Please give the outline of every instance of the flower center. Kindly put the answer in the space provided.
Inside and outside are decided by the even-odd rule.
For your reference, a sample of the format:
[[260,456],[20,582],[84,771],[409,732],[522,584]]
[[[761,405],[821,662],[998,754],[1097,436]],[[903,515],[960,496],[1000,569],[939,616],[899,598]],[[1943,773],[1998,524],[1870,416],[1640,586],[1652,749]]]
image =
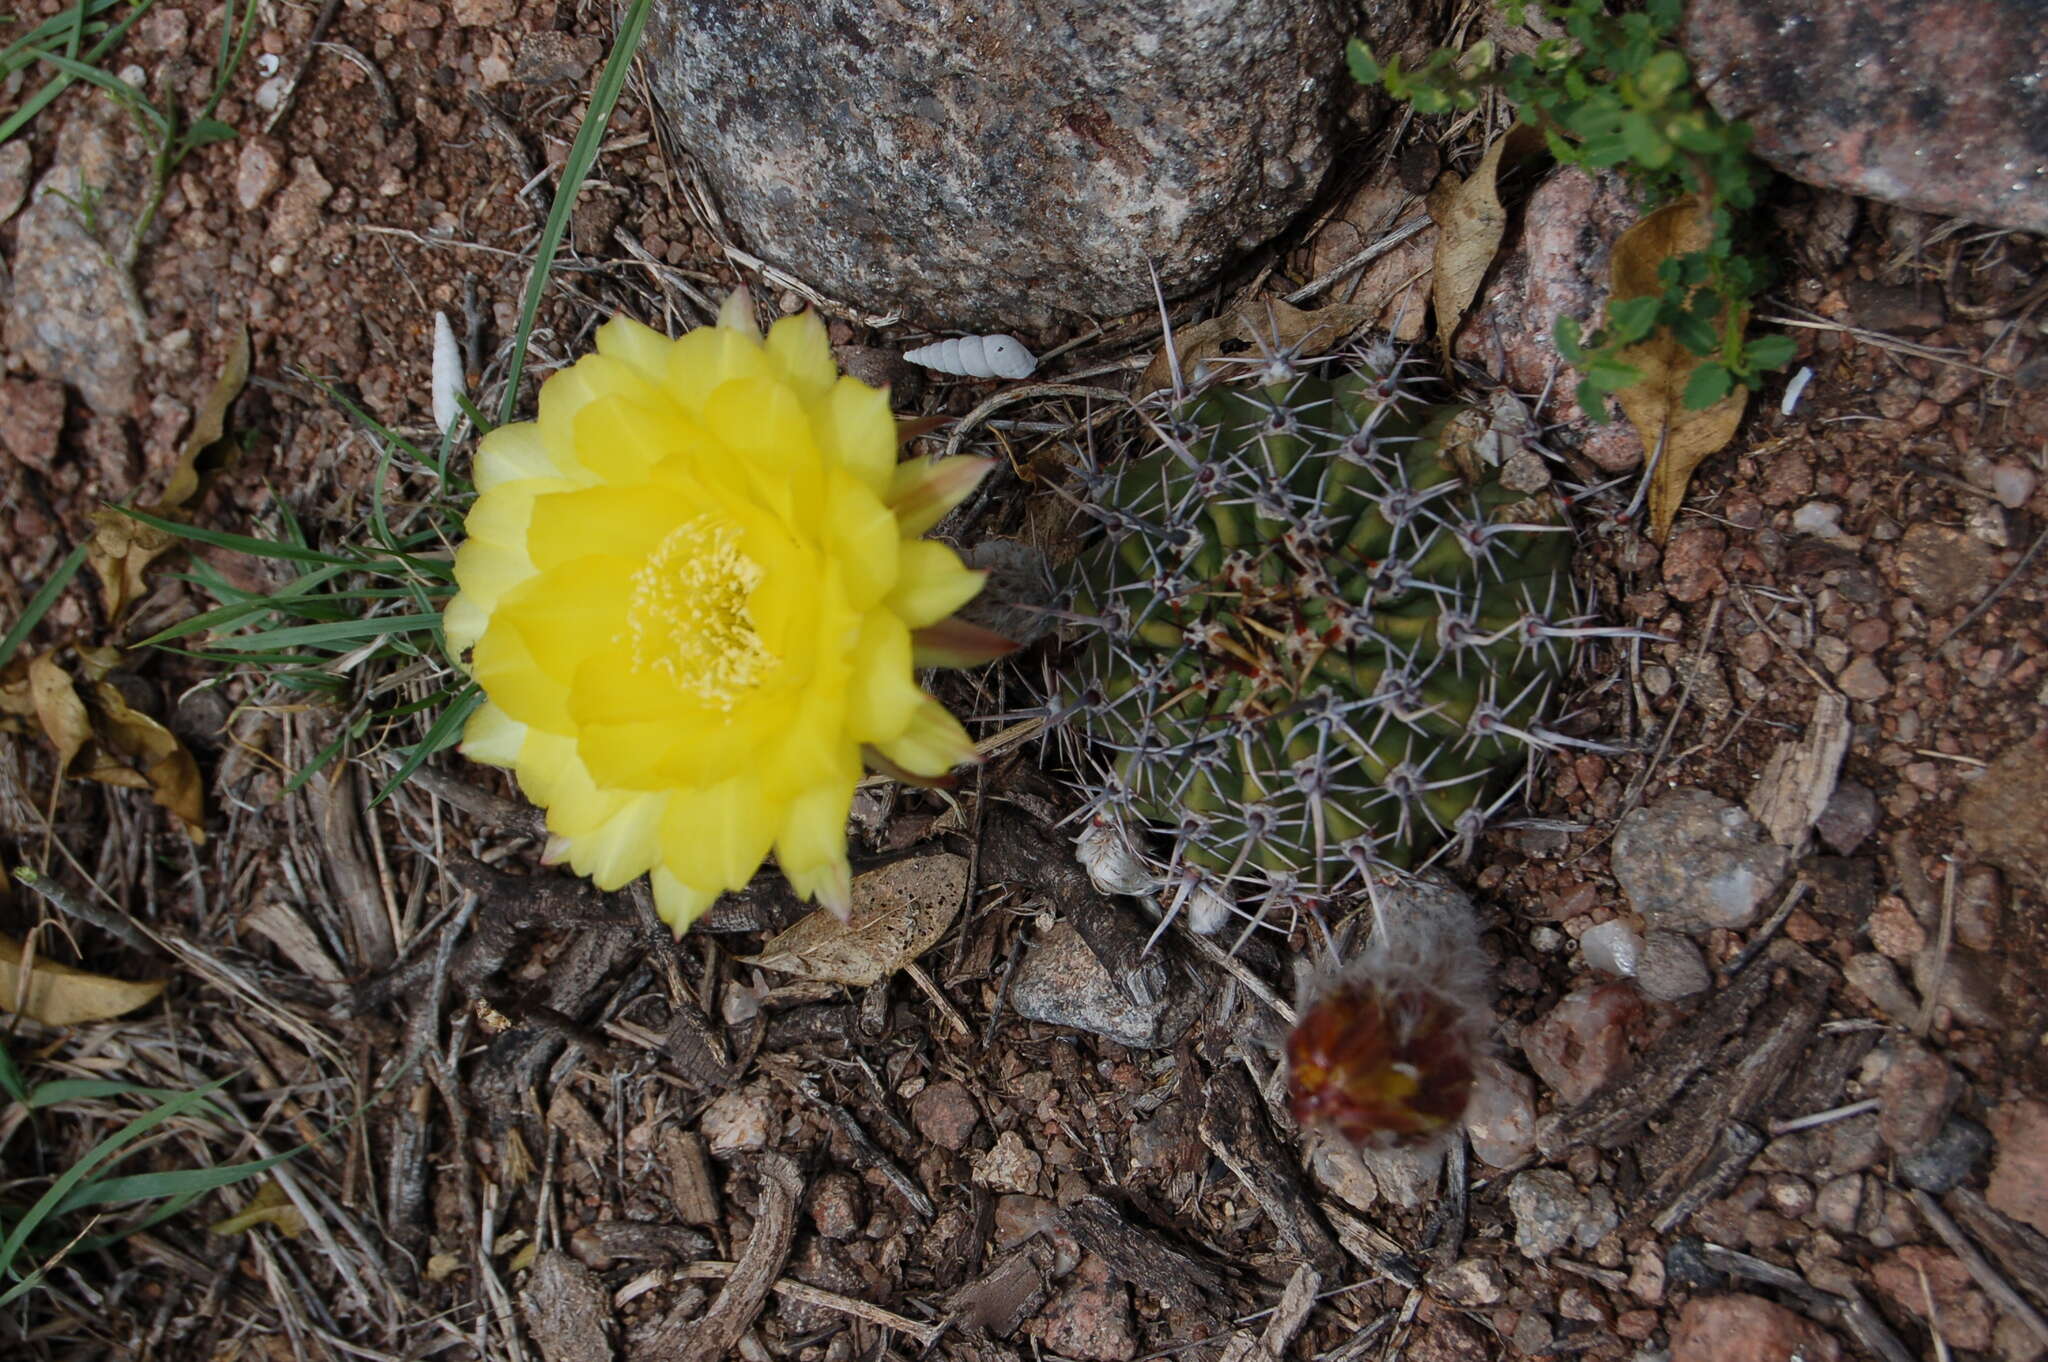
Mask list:
[[747,609],[748,595],[763,577],[763,569],[740,551],[737,528],[700,516],[672,530],[633,576],[626,639],[638,662],[661,672],[708,707],[729,712],[741,694],[755,685],[775,658],[759,638]]

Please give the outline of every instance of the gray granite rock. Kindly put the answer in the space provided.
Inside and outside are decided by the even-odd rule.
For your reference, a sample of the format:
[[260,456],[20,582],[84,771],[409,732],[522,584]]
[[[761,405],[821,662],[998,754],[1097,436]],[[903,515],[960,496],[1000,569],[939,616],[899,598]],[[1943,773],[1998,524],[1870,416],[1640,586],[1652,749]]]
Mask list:
[[1592,1204],[1568,1174],[1554,1169],[1539,1169],[1516,1173],[1508,1188],[1508,1204],[1515,1221],[1516,1246],[1526,1257],[1540,1262],[1571,1244],[1581,1221],[1593,1210]]
[[1661,1002],[1670,1002],[1704,992],[1713,984],[1713,976],[1700,949],[1690,938],[1674,931],[1659,930],[1648,933],[1636,975],[1637,985],[1646,996]]
[[[1061,316],[1116,314],[1152,300],[1146,260],[1156,261],[1169,294],[1200,286],[1237,255],[1271,236],[1312,200],[1331,162],[1334,115],[1355,90],[1342,66],[1342,47],[1355,22],[1327,0],[1132,0],[1067,8],[1004,0],[963,8],[769,0],[750,5],[658,0],[642,55],[666,117],[704,170],[742,244],[816,287],[870,313],[894,310],[930,326],[1034,330]],[[1374,0],[1363,35],[1383,44],[1406,23],[1409,0]]]
[[1613,842],[1612,871],[1632,904],[1650,927],[1695,933],[1714,928],[1742,929],[1754,922],[1790,867],[1789,851],[1761,839],[1762,830],[1744,810],[1705,791],[1689,787],[1673,790],[1651,805],[1633,810],[1622,819]]
[[1794,178],[1920,210],[2036,233],[2048,232],[2048,28],[2033,0],[1880,0],[1850,5],[1813,4],[1810,0],[1695,0],[1687,6],[1683,41],[1702,87],[1723,116],[1748,120],[1756,130],[1755,153]]
[[63,123],[52,167],[40,178],[17,220],[12,291],[0,336],[7,350],[41,377],[58,380],[76,389],[95,413],[125,418],[134,404],[141,360],[140,344],[109,252],[119,250],[133,220],[132,200],[145,172],[124,157],[117,135],[90,117],[78,116]]
[[1172,1045],[1192,1020],[1201,996],[1183,980],[1149,1007],[1139,1007],[1126,997],[1073,926],[1061,921],[1042,935],[1022,961],[1009,992],[1010,1006],[1020,1017],[1088,1031],[1134,1048],[1161,1048]]

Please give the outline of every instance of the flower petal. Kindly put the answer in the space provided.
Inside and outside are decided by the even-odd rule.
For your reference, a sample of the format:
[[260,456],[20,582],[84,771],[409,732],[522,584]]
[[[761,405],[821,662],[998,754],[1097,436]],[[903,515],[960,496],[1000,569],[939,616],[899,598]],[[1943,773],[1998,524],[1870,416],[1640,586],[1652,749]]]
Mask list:
[[666,487],[638,483],[629,485],[602,485],[571,491],[552,493],[536,499],[525,545],[536,568],[547,571],[597,551],[621,560],[637,561],[652,553],[677,527],[701,511],[682,496]]
[[584,448],[576,438],[577,418],[587,406],[601,399],[625,398],[641,407],[659,410],[671,403],[665,389],[643,379],[633,367],[622,360],[603,354],[589,354],[545,380],[539,392],[537,423],[543,440],[562,466],[562,474],[583,483],[597,480],[597,471],[584,463],[587,455],[601,465],[609,451],[603,448]]
[[975,745],[958,720],[935,699],[925,695],[905,731],[894,740],[875,744],[886,758],[913,774],[929,778],[940,777],[957,766],[975,759],[977,755]]
[[887,392],[843,376],[832,388],[828,399],[817,405],[814,414],[816,443],[826,459],[861,480],[877,497],[886,494],[896,463],[897,444],[895,420],[890,410]]
[[834,385],[839,375],[824,322],[815,311],[807,311],[780,319],[769,328],[765,351],[775,360],[783,378],[807,403],[822,399]]
[[529,732],[528,726],[513,719],[495,704],[487,700],[474,711],[466,724],[460,750],[470,759],[502,768],[509,768],[515,765]]
[[902,545],[901,568],[897,582],[884,604],[911,629],[922,628],[945,619],[973,599],[981,589],[988,573],[966,568],[952,547],[932,540],[913,540]]
[[580,464],[600,483],[629,486],[645,483],[654,467],[680,452],[705,448],[711,443],[705,433],[674,403],[650,389],[644,398],[615,393],[602,393],[578,409],[571,423]]
[[679,936],[711,906],[718,894],[691,888],[664,867],[658,865],[651,871],[650,878],[657,914]]
[[502,708],[508,716],[535,729],[556,734],[572,734],[576,728],[567,708],[568,687],[550,677],[540,666],[519,629],[503,617],[495,617],[475,643],[471,657],[471,674],[492,702]]
[[847,603],[857,610],[867,610],[900,582],[899,555],[903,543],[895,516],[866,486],[847,473],[835,468],[827,473],[828,506],[825,539],[826,551],[840,564]]
[[776,856],[785,876],[799,894],[816,899],[843,917],[850,908],[850,870],[847,860],[846,825],[859,772],[858,763],[848,762],[840,772],[811,786],[789,805],[775,843]]
[[[600,794],[592,788],[591,807],[602,801],[605,810],[590,820],[591,806],[584,808],[588,829],[569,838],[569,862],[574,870],[592,879],[601,890],[614,891],[651,869],[662,858],[661,830],[663,815],[672,798],[664,793],[628,795]],[[557,809],[567,806],[574,811],[579,801],[559,799],[549,810],[551,828]]]
[[656,330],[626,316],[617,316],[598,328],[595,337],[597,351],[626,363],[649,385],[659,385],[665,382],[669,355],[674,343]]
[[969,456],[957,456],[935,460],[914,459],[895,466],[886,500],[899,518],[902,535],[913,538],[927,532],[973,492],[996,465],[994,460]]
[[758,339],[724,326],[696,329],[677,339],[669,353],[664,390],[687,414],[701,415],[711,394],[729,382],[768,377],[773,369]]
[[535,661],[554,679],[566,686],[574,681],[585,658],[610,648],[625,629],[636,563],[622,558],[590,553],[538,574],[504,595],[495,613],[494,628],[507,624],[521,632]]
[[744,773],[717,785],[680,792],[671,798],[661,827],[662,865],[687,884],[718,891],[743,887],[761,866],[782,823],[782,811],[765,797],[757,780]]
[[790,388],[766,376],[728,382],[711,393],[704,404],[703,425],[747,474],[756,500],[774,510],[797,535],[816,534],[823,505],[823,469],[807,411]]
[[568,467],[558,464],[537,423],[521,422],[500,426],[483,436],[479,443],[473,466],[473,481],[480,492],[487,492],[506,483],[527,479],[552,479],[567,476]]
[[881,745],[903,733],[924,696],[913,673],[909,631],[897,617],[883,610],[865,616],[859,641],[851,656],[851,683],[847,703],[846,732],[853,740]]

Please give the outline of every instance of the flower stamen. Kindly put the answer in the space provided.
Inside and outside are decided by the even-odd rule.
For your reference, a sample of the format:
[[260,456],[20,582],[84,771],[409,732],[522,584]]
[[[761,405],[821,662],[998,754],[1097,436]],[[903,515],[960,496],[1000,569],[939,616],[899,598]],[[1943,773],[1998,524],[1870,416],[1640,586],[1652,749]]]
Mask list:
[[740,551],[738,529],[701,515],[672,530],[634,575],[625,641],[640,664],[660,672],[707,707],[728,713],[742,694],[756,685],[776,657],[761,641],[747,607],[748,597],[765,575],[762,568]]

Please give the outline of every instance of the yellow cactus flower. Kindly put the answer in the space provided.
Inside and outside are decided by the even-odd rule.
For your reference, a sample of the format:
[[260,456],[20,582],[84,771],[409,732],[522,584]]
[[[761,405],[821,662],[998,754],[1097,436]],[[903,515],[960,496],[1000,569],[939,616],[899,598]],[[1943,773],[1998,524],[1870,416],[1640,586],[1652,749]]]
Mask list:
[[524,792],[547,812],[550,853],[609,891],[649,872],[659,913],[679,933],[722,892],[745,885],[771,851],[795,890],[843,913],[850,905],[845,826],[864,751],[881,768],[935,778],[974,755],[964,728],[916,682],[915,665],[986,659],[1002,641],[948,619],[982,584],[947,545],[919,538],[980,481],[986,460],[897,461],[898,435],[885,392],[838,374],[822,324],[812,313],[783,319],[761,337],[742,293],[715,325],[672,340],[623,317],[599,329],[595,351],[544,382],[536,421],[501,427],[482,439],[475,462],[476,498],[454,564],[459,591],[443,618],[447,638],[487,697],[466,728],[462,750],[473,759],[514,770]]

